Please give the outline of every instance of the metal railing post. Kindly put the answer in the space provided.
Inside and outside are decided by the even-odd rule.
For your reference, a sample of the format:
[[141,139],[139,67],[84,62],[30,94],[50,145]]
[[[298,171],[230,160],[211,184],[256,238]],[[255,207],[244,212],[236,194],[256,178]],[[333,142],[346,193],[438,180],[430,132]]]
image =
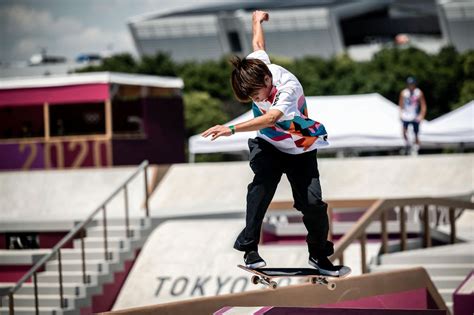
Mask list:
[[107,222],[106,213],[106,209],[105,205],[102,206],[103,218],[103,228],[104,246],[104,256],[106,261],[108,261],[108,252],[107,233]]
[[9,296],[9,315],[14,315],[15,311],[14,310],[14,294],[15,293],[11,292],[7,295]]
[[381,230],[381,234],[382,242],[381,251],[384,255],[385,254],[388,252],[388,241],[387,222],[387,214],[385,210],[383,210],[382,209],[380,218]]
[[62,268],[61,249],[58,249],[57,253],[58,255],[58,262],[59,280],[59,286],[60,300],[60,304],[61,308],[64,308],[63,293],[63,283]]
[[332,241],[333,237],[333,208],[330,206],[328,206],[328,215],[329,223],[328,240],[331,241]]
[[365,232],[361,235],[360,239],[361,255],[361,271],[363,274],[367,273],[366,253],[366,236]]
[[432,246],[431,239],[431,234],[429,218],[429,205],[424,205],[423,214],[423,236],[424,240],[423,244],[425,248],[428,248]]
[[146,216],[148,219],[149,215],[149,200],[148,183],[148,177],[147,172],[148,166],[147,164],[144,168],[144,175],[145,193],[145,202]]
[[450,230],[450,243],[453,244],[456,242],[456,227],[455,208],[449,208],[449,212]]
[[35,311],[36,315],[39,315],[39,308],[38,293],[37,278],[37,274],[36,271],[33,275],[34,289],[35,307]]
[[406,215],[405,208],[406,207],[402,206],[400,208],[400,217],[399,215],[400,223],[400,251],[405,251],[406,249],[407,240],[406,227]]
[[130,237],[129,220],[129,205],[128,194],[128,190],[127,185],[124,185],[123,189],[124,191],[124,195],[125,213],[125,217],[126,233],[126,237],[128,238]]
[[341,253],[340,257],[339,258],[339,263],[340,265],[344,265],[344,253]]
[[81,247],[81,253],[82,267],[83,283],[85,284],[89,281],[87,281],[85,257],[85,250],[84,237],[85,231],[83,228],[80,233]]

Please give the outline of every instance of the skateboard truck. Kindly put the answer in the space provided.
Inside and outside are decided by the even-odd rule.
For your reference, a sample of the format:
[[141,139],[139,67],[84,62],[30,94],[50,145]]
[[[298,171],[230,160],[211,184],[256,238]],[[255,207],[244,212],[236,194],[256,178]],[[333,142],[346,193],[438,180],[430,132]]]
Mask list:
[[[244,270],[253,274],[251,278],[251,282],[256,285],[258,284],[262,284],[272,289],[276,289],[278,287],[278,283],[272,279],[277,278],[290,278],[295,277],[303,279],[307,279],[310,283],[315,284],[326,286],[331,291],[336,289],[336,283],[329,281],[328,278],[334,278],[331,276],[321,275],[316,269],[308,268],[266,268],[252,269],[242,265],[238,265],[238,267]],[[344,278],[347,274],[343,276],[337,278]]]
[[[271,280],[271,278],[263,277],[257,276],[259,275],[255,275],[251,277],[251,282],[256,285],[260,283],[272,289],[276,289],[278,287],[278,283],[275,281]],[[329,282],[325,277],[321,276],[319,277],[314,277],[310,278],[310,282],[313,284],[317,284],[326,286],[331,291],[336,289],[336,284],[333,282]]]
[[262,278],[256,275],[254,275],[253,277],[252,275],[251,282],[254,284],[262,284],[273,289],[276,289],[278,286],[277,282],[272,280],[269,278],[262,277]]

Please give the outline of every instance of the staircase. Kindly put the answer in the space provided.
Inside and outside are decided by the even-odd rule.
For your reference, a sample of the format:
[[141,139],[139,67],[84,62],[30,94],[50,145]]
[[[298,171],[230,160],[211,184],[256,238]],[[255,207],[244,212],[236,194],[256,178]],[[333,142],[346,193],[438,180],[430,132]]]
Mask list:
[[435,247],[381,255],[376,263],[369,265],[370,272],[388,271],[419,266],[424,267],[427,271],[442,297],[451,311],[453,307],[452,298],[454,291],[474,268],[474,242],[467,242],[458,244],[441,246]]
[[[103,228],[101,221],[92,221],[86,229],[86,236],[84,240],[87,284],[83,283],[81,244],[81,240],[76,238],[73,242],[73,248],[65,248],[61,249],[63,288],[63,306],[61,309],[59,278],[59,264],[57,258],[46,263],[44,271],[37,273],[37,281],[39,314],[81,314],[81,308],[84,313],[92,313],[93,296],[103,294],[104,285],[114,283],[115,279],[115,273],[125,271],[126,263],[134,260],[137,252],[143,245],[151,231],[151,219],[147,218],[131,219],[129,229],[130,237],[126,238],[126,229],[123,219],[108,219],[107,224],[107,239],[109,260],[105,259]],[[35,314],[35,304],[34,285],[31,281],[23,284],[21,288],[14,295],[15,314]],[[9,300],[6,295],[0,302],[0,315],[9,314]]]

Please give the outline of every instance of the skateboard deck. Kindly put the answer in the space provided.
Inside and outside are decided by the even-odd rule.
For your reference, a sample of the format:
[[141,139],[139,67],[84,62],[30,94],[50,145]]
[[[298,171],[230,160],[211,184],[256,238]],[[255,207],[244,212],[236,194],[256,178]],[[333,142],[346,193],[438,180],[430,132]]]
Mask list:
[[322,275],[317,269],[311,268],[262,268],[252,269],[242,265],[238,265],[238,267],[244,270],[253,274],[251,281],[254,285],[260,283],[265,285],[275,290],[278,286],[277,282],[273,281],[273,278],[287,278],[296,277],[305,278],[309,279],[311,283],[315,284],[324,285],[330,290],[334,290],[336,287],[336,283],[330,281],[327,279],[334,278],[342,278],[346,277],[349,273],[343,276],[332,276]]

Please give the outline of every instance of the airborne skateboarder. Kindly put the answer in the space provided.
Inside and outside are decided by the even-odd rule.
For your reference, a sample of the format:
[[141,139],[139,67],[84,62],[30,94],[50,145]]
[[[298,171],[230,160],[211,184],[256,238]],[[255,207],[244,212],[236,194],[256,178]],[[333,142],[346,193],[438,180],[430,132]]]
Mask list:
[[258,131],[256,139],[249,139],[250,159],[250,166],[255,175],[248,187],[246,217],[246,226],[235,241],[234,248],[245,252],[244,257],[245,265],[250,268],[261,268],[267,264],[258,253],[258,245],[262,223],[267,209],[273,197],[282,174],[285,173],[291,185],[295,208],[302,212],[304,224],[308,232],[306,239],[309,253],[309,264],[319,270],[322,275],[343,276],[351,271],[348,267],[333,265],[327,257],[334,253],[333,243],[327,240],[328,228],[327,204],[323,202],[316,156],[317,148],[327,145],[327,134],[323,125],[308,118],[306,104],[302,86],[294,75],[280,66],[271,63],[269,57],[265,51],[265,42],[262,23],[269,20],[268,12],[256,11],[253,14],[253,52],[244,59],[234,57],[231,61],[234,68],[231,75],[231,83],[235,97],[242,102],[253,101],[252,107],[255,118],[233,126],[216,125],[202,133],[203,137],[211,136],[213,141],[221,136],[230,136],[237,132]]

